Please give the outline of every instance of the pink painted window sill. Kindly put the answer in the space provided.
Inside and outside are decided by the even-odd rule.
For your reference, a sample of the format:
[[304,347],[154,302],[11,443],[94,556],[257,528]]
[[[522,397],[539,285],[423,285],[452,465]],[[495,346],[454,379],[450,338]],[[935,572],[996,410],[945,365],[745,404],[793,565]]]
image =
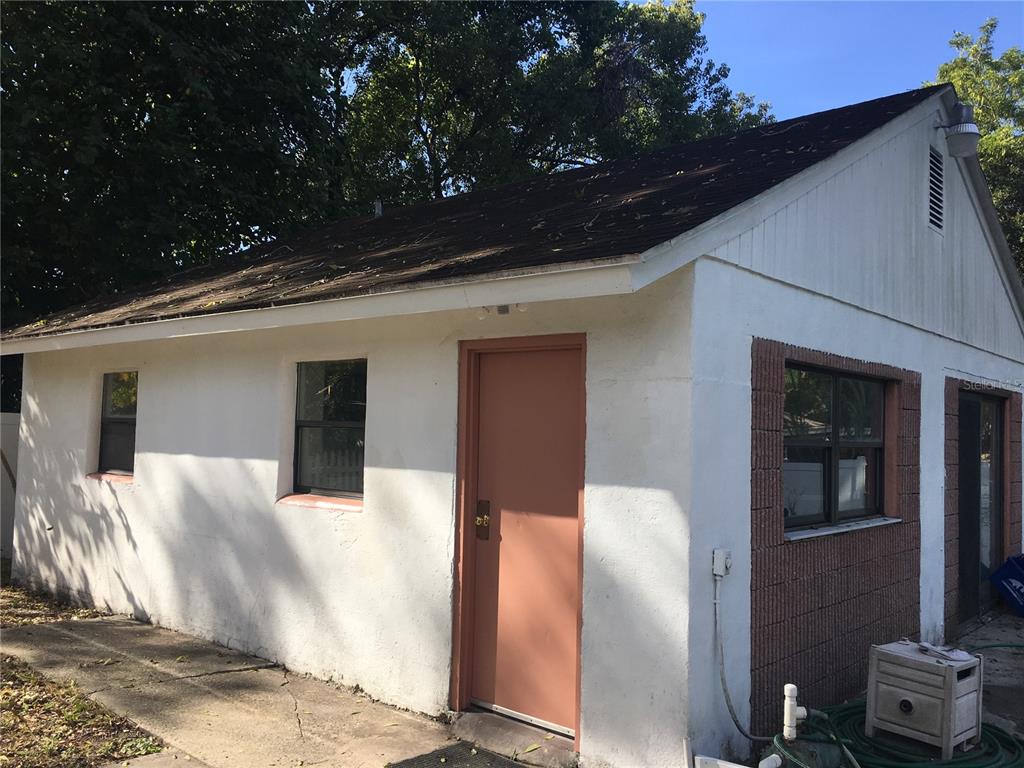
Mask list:
[[85,475],[87,479],[123,484],[132,484],[134,480],[133,474],[126,474],[106,472],[96,472]]
[[347,512],[361,512],[363,508],[363,500],[359,498],[347,498],[301,493],[286,495],[277,501],[277,505],[293,506]]

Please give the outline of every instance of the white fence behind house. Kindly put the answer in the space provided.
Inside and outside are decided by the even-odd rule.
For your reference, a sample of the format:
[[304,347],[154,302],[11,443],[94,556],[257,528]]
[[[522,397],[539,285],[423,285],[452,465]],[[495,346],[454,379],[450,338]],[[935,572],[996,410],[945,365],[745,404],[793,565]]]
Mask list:
[[[0,468],[0,484],[2,491],[0,498],[0,557],[11,558],[13,553],[13,531],[15,500],[15,490],[14,483],[5,466]],[[7,464],[16,477],[20,416],[16,413],[1,413],[0,418],[0,446]]]

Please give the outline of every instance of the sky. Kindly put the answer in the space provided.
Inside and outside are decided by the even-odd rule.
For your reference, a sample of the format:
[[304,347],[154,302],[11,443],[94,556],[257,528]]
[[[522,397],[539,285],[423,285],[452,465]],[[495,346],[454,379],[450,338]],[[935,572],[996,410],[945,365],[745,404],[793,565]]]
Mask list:
[[734,91],[744,91],[772,104],[774,115],[780,120],[915,88],[936,77],[938,66],[954,56],[948,42],[956,30],[974,35],[985,20],[995,15],[1000,22],[993,41],[997,56],[1009,46],[1024,46],[1024,2],[978,0],[974,1],[828,2],[822,0],[782,2],[771,0],[697,0],[696,9],[706,14],[704,28],[710,59],[730,66],[729,84]]

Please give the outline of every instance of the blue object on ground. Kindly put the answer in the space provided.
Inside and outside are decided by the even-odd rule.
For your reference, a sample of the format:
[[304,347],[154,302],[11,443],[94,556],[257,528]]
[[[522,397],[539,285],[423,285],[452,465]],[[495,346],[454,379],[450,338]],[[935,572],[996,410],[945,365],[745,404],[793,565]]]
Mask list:
[[1024,616],[1024,553],[1009,558],[990,578],[991,581],[1008,604],[1018,616]]

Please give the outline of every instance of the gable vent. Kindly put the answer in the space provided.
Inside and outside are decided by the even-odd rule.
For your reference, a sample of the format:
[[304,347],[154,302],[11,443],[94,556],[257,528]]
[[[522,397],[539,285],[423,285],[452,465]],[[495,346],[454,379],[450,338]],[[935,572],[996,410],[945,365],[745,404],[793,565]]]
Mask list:
[[934,148],[929,148],[928,209],[928,222],[935,228],[941,230],[943,226],[944,204],[944,170],[942,154]]

